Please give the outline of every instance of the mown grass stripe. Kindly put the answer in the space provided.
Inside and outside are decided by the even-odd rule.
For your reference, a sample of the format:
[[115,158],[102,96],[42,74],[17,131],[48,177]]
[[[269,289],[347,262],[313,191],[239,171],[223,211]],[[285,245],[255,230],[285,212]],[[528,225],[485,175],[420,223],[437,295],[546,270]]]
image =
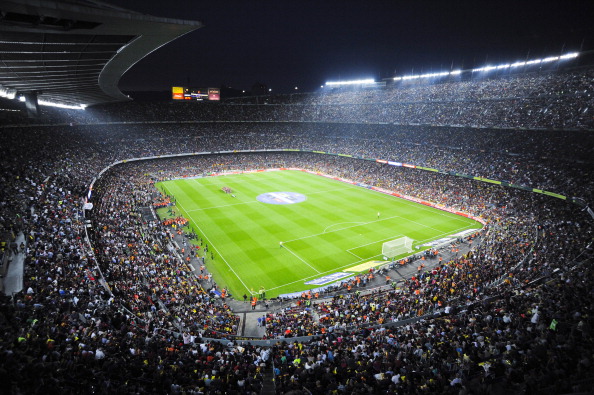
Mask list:
[[[208,243],[216,250],[214,262],[207,262],[218,283],[227,285],[232,293],[240,293],[263,286],[271,291],[267,296],[308,289],[304,282],[369,260],[381,258],[381,244],[402,234],[424,242],[473,227],[480,228],[480,224],[473,220],[339,181],[298,171],[275,171],[169,181],[157,185],[166,188],[188,212],[189,218],[208,239]],[[259,194],[282,191],[297,192],[307,195],[307,201],[291,205],[270,205],[255,200]],[[231,187],[235,198],[222,192],[221,186]],[[280,248],[279,241],[284,241],[287,248]]]

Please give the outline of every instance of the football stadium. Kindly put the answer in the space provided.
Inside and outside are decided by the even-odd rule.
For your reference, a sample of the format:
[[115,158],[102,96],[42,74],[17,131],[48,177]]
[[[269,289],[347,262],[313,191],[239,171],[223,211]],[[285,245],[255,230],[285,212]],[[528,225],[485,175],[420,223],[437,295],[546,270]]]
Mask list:
[[591,51],[584,48],[441,71],[397,74],[375,79],[329,81],[313,92],[228,95],[225,89],[172,86],[167,100],[132,100],[117,87],[122,75],[145,56],[204,26],[201,22],[152,16],[95,1],[26,1],[0,3],[0,139],[1,143],[0,256],[0,393],[16,394],[583,394],[592,392],[594,251],[594,64]]

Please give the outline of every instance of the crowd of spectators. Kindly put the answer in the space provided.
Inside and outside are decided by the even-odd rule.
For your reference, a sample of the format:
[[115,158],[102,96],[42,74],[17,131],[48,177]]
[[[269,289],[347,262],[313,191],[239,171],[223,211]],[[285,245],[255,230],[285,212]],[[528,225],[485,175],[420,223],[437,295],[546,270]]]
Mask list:
[[[307,342],[285,341],[275,344],[273,356],[277,387],[281,393],[305,388],[314,394],[337,393],[416,393],[455,394],[466,393],[586,393],[592,389],[591,377],[593,344],[591,335],[592,305],[589,297],[594,279],[591,266],[587,265],[557,277],[540,286],[528,286],[521,289],[507,289],[494,299],[469,305],[461,311],[452,312],[437,318],[396,328],[384,327],[326,334]],[[568,292],[559,291],[569,288]]]
[[[592,115],[594,68],[590,67],[541,70],[521,73],[485,75],[479,73],[442,79],[419,79],[394,82],[381,89],[347,88],[340,89],[327,87],[316,93],[236,98],[218,103],[139,103],[115,104],[90,108],[83,112],[78,111],[56,114],[54,110],[43,109],[45,118],[76,123],[116,122],[241,121],[322,122],[385,123],[404,125],[419,124],[431,125],[498,128],[557,129],[575,130],[582,129],[592,129],[594,124]],[[20,122],[19,113],[4,111],[0,115],[6,117],[8,122]]]
[[[365,103],[341,104],[347,97],[338,91],[297,107],[240,105],[210,106],[210,120],[250,120],[246,122],[69,125],[45,126],[3,128],[0,138],[3,148],[0,188],[0,234],[9,241],[22,233],[26,239],[23,290],[0,302],[0,380],[6,393],[79,392],[80,388],[101,393],[259,393],[265,370],[273,361],[278,392],[307,389],[313,393],[451,393],[487,391],[502,387],[529,392],[566,390],[588,376],[593,358],[591,289],[592,219],[577,205],[559,199],[446,174],[450,172],[486,177],[593,200],[592,152],[594,140],[586,131],[530,131],[471,128],[353,124],[347,108],[367,111]],[[210,279],[193,277],[178,250],[171,249],[172,227],[139,216],[139,209],[162,201],[153,184],[160,179],[269,167],[296,167],[329,174],[427,200],[479,216],[488,223],[469,253],[420,272],[399,286],[380,293],[345,292],[338,296],[264,314],[267,338],[281,338],[273,349],[236,343],[227,346],[205,338],[238,334],[239,318],[214,291],[221,287]],[[538,106],[540,115],[553,110],[555,117],[541,116],[542,124],[524,123],[514,107],[508,107],[509,122],[495,126],[555,127],[559,114],[570,127],[581,128],[591,105],[591,71],[525,76],[505,80],[469,81],[457,86],[403,87],[414,91],[416,108],[456,107],[446,92],[456,88],[466,110],[489,105],[485,119],[500,106],[524,100]],[[89,185],[102,169],[116,160],[179,153],[285,148],[324,151],[372,159],[380,158],[439,169],[436,173],[350,158],[298,152],[230,153],[130,162],[113,167],[96,181],[91,198],[93,210],[82,212]],[[142,104],[106,110],[94,120],[107,115],[125,121],[168,120],[186,107],[165,106],[161,110]],[[402,109],[409,105],[403,92],[382,92]],[[386,109],[377,104],[361,121],[382,122],[375,116]],[[258,123],[253,120],[303,121],[332,121],[325,123]],[[290,342],[292,336],[318,335],[312,342]],[[426,319],[399,328],[394,325],[414,316]],[[505,86],[506,96],[493,96],[490,90]],[[472,124],[472,119],[458,113],[458,124]],[[546,110],[559,99],[568,105]],[[315,110],[309,118],[292,117]],[[88,229],[91,243],[84,239]]]
[[[484,240],[468,255],[441,265],[433,271],[420,273],[397,290],[360,296],[355,292],[313,304],[312,309],[276,312],[266,316],[267,336],[288,338],[319,333],[339,334],[366,325],[388,323],[425,314],[442,306],[475,303],[485,297],[507,292],[569,263],[592,237],[590,227],[578,210],[562,201],[522,191],[477,183],[466,179],[353,159],[334,157],[329,160],[316,154],[293,153],[269,153],[265,154],[234,154],[134,162],[117,167],[102,178],[94,190],[94,250],[110,293],[96,281],[98,273],[69,219],[78,217],[72,212],[77,206],[68,191],[60,191],[47,184],[40,194],[44,203],[61,208],[59,216],[33,216],[32,226],[46,231],[35,232],[33,264],[27,267],[26,295],[15,305],[25,310],[30,306],[37,314],[28,320],[40,319],[48,313],[46,306],[54,293],[66,298],[59,306],[68,312],[84,306],[83,316],[68,317],[65,332],[76,337],[96,355],[111,355],[112,349],[101,346],[111,340],[97,337],[100,332],[113,333],[111,316],[119,317],[115,327],[126,325],[126,334],[136,345],[138,336],[148,336],[163,340],[164,334],[176,331],[184,333],[187,344],[199,343],[203,333],[233,333],[234,316],[227,306],[211,298],[207,288],[187,274],[181,261],[162,247],[171,238],[167,229],[158,224],[144,223],[135,214],[137,207],[150,204],[155,196],[152,184],[156,179],[194,174],[207,174],[212,171],[243,170],[266,167],[298,167],[356,179],[369,185],[378,185],[471,212],[482,217],[489,223]],[[49,337],[67,350],[67,341],[50,331]],[[87,323],[97,320],[104,324],[103,330],[87,329]],[[39,339],[39,332],[32,334],[20,330],[21,337]],[[486,286],[500,278],[504,279],[499,288]],[[45,319],[44,324],[61,326],[60,322]],[[39,330],[46,334],[48,327],[39,324]],[[516,266],[526,256],[525,264]],[[72,332],[71,325],[80,328]]]
[[[198,334],[207,329],[212,332],[237,334],[238,317],[231,312],[229,306],[215,304],[213,292],[217,286],[212,280],[199,280],[190,273],[182,258],[169,248],[173,235],[171,226],[157,222],[148,222],[138,214],[137,207],[150,207],[157,193],[151,180],[147,179],[143,182],[135,182],[139,168],[126,169],[122,167],[103,178],[95,185],[94,192],[98,197],[94,209],[92,238],[101,269],[108,284],[117,298],[126,302],[126,307],[138,317],[148,320],[157,328],[176,329]],[[184,251],[191,251],[189,245]]]
[[[590,131],[518,131],[487,129],[443,128],[419,126],[367,125],[323,123],[221,123],[174,124],[92,125],[6,129],[11,138],[25,134],[40,138],[51,133],[58,139],[72,139],[88,146],[92,160],[97,156],[96,151],[103,152],[102,163],[135,157],[193,152],[205,152],[244,149],[298,149],[351,155],[373,159],[377,158],[472,176],[488,178],[526,187],[546,190],[571,197],[576,196],[592,201],[594,186],[591,153],[594,147]],[[26,137],[21,146],[28,145]]]

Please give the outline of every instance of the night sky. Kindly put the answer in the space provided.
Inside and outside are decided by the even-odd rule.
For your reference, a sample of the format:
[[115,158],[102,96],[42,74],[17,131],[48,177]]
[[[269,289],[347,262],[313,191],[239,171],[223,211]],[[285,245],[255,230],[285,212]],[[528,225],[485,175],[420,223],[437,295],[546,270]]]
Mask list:
[[150,15],[201,21],[205,26],[161,48],[140,61],[121,78],[120,85],[121,90],[165,90],[175,85],[198,87],[219,87],[223,85],[249,91],[254,83],[264,83],[276,93],[293,92],[296,85],[301,92],[313,91],[326,81],[365,78],[381,79],[399,75],[444,71],[537,58],[578,50],[594,50],[594,1],[553,0],[531,1],[478,1],[454,0],[448,1],[302,0],[298,1],[268,0],[104,0],[118,6]]

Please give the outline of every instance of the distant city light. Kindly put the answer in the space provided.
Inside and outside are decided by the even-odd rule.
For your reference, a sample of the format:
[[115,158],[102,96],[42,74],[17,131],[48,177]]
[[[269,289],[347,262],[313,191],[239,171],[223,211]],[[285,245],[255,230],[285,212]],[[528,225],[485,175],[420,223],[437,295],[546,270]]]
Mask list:
[[326,84],[324,85],[331,86],[354,85],[368,84],[372,84],[375,83],[375,79],[364,79],[360,80],[340,81],[334,81],[326,82]]

